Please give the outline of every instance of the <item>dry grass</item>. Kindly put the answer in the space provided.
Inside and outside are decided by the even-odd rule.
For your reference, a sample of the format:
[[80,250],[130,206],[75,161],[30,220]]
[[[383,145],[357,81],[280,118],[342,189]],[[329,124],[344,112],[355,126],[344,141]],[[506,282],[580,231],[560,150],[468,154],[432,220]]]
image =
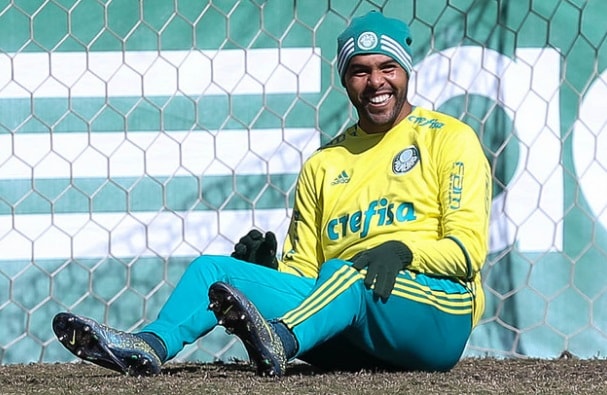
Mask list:
[[299,364],[290,366],[285,377],[281,379],[260,378],[255,376],[252,368],[244,364],[167,364],[160,376],[145,378],[128,377],[86,363],[13,365],[0,366],[0,394],[147,394],[261,394],[265,395],[286,394],[520,394],[607,394],[607,360],[581,360],[568,358],[556,360],[488,359],[464,359],[449,373],[425,373],[419,372],[401,373],[369,372],[347,373],[343,372],[321,373],[307,365]]

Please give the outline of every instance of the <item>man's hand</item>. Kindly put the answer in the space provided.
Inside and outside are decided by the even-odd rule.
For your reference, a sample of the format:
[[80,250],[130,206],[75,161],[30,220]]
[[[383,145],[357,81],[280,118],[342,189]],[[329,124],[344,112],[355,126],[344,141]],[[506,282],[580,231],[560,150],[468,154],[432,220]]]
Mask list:
[[380,245],[359,253],[350,259],[355,269],[360,270],[366,267],[367,271],[364,282],[365,286],[370,289],[373,285],[374,294],[379,297],[385,302],[390,295],[394,287],[399,271],[404,269],[412,262],[412,252],[405,244],[399,241],[388,241]]
[[234,251],[231,256],[238,259],[275,269],[279,266],[276,258],[277,242],[275,234],[272,232],[268,232],[264,235],[257,230],[251,230],[247,235],[243,236],[235,246]]

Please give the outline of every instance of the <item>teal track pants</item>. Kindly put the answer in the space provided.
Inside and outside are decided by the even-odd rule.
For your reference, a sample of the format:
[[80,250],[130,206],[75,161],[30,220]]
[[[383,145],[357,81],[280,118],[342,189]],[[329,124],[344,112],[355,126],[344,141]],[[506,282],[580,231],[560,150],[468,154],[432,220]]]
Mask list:
[[200,256],[191,263],[155,320],[140,331],[157,334],[166,345],[169,360],[186,346],[212,330],[217,323],[214,314],[208,310],[208,288],[213,282],[221,281],[231,284],[244,293],[267,319],[280,318],[295,334],[300,347],[296,357],[324,369],[342,369],[355,370],[366,368],[442,371],[451,369],[459,360],[471,331],[472,311],[472,295],[464,286],[455,281],[402,271],[399,275],[393,293],[385,303],[378,299],[363,284],[364,272],[356,271],[347,260],[331,260],[323,264],[318,279],[296,276],[224,256]]

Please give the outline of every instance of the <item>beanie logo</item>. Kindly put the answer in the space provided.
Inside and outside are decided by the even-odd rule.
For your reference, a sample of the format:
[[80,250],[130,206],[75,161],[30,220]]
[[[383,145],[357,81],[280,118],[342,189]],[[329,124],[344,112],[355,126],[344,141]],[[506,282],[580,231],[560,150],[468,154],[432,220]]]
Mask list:
[[357,44],[360,49],[365,50],[370,50],[376,47],[378,43],[378,39],[376,34],[373,32],[364,32],[358,37]]

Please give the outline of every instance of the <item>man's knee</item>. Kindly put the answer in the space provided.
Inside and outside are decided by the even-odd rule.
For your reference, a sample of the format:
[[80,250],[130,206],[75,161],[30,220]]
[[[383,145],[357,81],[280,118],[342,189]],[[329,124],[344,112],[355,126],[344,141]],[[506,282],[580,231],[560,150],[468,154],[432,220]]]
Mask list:
[[[206,274],[211,274],[217,276],[225,274],[228,262],[226,262],[226,257],[217,256],[211,255],[202,255],[191,261],[186,270],[187,275],[196,275],[200,276]],[[237,262],[233,263],[237,265]]]

